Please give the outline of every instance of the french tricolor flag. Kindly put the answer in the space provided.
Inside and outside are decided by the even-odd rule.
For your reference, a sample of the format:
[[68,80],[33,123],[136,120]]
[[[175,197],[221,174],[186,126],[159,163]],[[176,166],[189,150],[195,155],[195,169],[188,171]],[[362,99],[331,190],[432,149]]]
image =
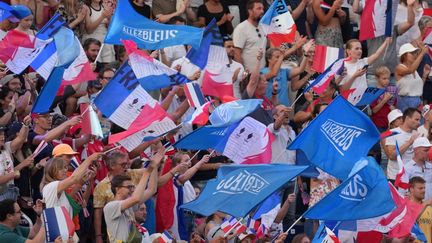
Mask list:
[[396,149],[397,161],[399,169],[399,170],[396,176],[395,182],[395,186],[399,188],[406,189],[410,188],[409,187],[409,179],[407,174],[405,171],[404,165],[402,160],[397,142],[396,143]]
[[220,225],[221,229],[225,232],[223,233],[227,233],[231,231],[233,227],[234,227],[238,224],[238,220],[234,217],[232,216],[228,216],[231,218],[226,218],[224,222]]
[[63,206],[59,207],[48,208],[43,211],[44,217],[44,223],[46,232],[46,236],[47,242],[54,242],[57,237],[61,236],[64,242],[74,235],[75,227],[73,222],[67,209]]
[[209,119],[209,108],[212,103],[212,102],[208,101],[210,102],[206,102],[204,105],[197,107],[193,114],[191,115],[190,119],[187,120],[187,123],[201,125],[201,126],[206,125]]
[[177,84],[187,81],[186,79],[174,79],[174,77],[177,77],[178,71],[167,66],[161,62],[153,58],[143,51],[138,49],[136,43],[131,40],[124,40],[123,43],[125,47],[129,57],[130,65],[135,75],[140,81],[141,85],[148,91],[155,90]]
[[275,0],[267,11],[261,19],[260,23],[269,40],[273,43],[274,46],[279,47],[283,43],[292,43],[295,39],[296,30],[296,26],[294,21],[284,0]]
[[359,37],[360,41],[371,39],[385,35],[386,36],[390,37],[392,34],[393,23],[392,12],[395,12],[392,10],[393,0],[366,0],[365,5],[361,17],[361,21]]
[[190,106],[196,108],[197,108],[205,104],[207,102],[206,101],[200,87],[198,83],[194,82],[189,82],[184,85],[184,90]]
[[100,122],[98,117],[92,106],[86,103],[82,103],[84,104],[80,104],[80,109],[83,120],[82,121],[82,134],[87,134],[94,135],[102,139],[103,135],[103,134]]
[[165,230],[162,234],[158,239],[158,242],[161,243],[169,243],[173,242],[173,239],[169,232]]
[[33,61],[42,51],[46,45],[50,43],[53,39],[44,40],[31,36],[26,33],[16,30],[10,30],[3,39],[0,43],[0,59],[13,73],[18,74],[22,73]]
[[340,59],[336,61],[321,74],[306,88],[305,88],[304,92],[308,92],[311,88],[318,94],[320,94],[324,92],[324,91],[329,85],[331,81],[335,76],[336,74],[340,74],[343,70],[344,64],[344,59]]
[[316,45],[315,47],[315,51],[312,68],[317,72],[319,73],[323,73],[327,68],[331,66],[331,64],[340,59],[344,57],[344,50],[341,48],[337,48],[326,46],[320,45]]

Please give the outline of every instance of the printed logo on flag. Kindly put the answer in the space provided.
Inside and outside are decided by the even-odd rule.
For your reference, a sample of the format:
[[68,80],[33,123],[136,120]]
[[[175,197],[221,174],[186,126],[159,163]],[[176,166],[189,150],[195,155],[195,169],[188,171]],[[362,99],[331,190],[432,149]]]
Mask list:
[[124,25],[123,26],[123,33],[137,38],[145,42],[150,43],[155,43],[172,38],[175,38],[178,32],[177,30],[160,30],[144,29],[140,29],[131,27]]
[[267,181],[257,174],[255,173],[250,173],[246,170],[244,170],[239,173],[221,181],[217,186],[215,192],[213,192],[213,195],[218,193],[233,194],[241,194],[245,193],[258,194],[264,189],[271,185]]
[[363,179],[360,175],[356,174],[353,178],[342,190],[340,194],[340,198],[341,197],[348,200],[355,201],[362,201],[364,197],[368,194],[368,190],[367,186],[363,183]]
[[320,126],[320,130],[335,148],[342,156],[345,156],[344,152],[346,152],[350,147],[354,139],[358,137],[363,133],[366,132],[364,129],[357,127],[340,123],[330,119],[328,119]]

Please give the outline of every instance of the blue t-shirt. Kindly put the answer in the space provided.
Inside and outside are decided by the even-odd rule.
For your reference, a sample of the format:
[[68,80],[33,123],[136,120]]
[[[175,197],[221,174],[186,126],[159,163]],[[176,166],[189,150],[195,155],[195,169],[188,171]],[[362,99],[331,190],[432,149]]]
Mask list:
[[[278,92],[278,103],[289,107],[290,103],[288,95],[288,84],[289,80],[288,80],[290,72],[290,69],[282,68],[281,68],[277,76],[269,80],[267,81],[269,81],[266,92],[266,95],[270,100],[272,96],[272,91],[273,81],[276,79],[278,82],[278,87],[279,85]],[[266,68],[261,69],[261,74],[265,74],[269,72],[269,68],[265,67]]]

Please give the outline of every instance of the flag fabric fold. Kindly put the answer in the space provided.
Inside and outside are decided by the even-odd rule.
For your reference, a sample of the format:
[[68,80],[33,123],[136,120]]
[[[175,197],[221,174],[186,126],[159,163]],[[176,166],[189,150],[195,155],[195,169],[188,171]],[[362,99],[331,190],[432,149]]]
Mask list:
[[[303,151],[309,161],[316,166],[328,173],[340,179],[345,179],[358,159],[367,155],[368,151],[378,140],[380,135],[377,129],[370,119],[362,112],[350,104],[343,98],[343,97],[338,96],[325,110],[306,127],[288,147],[289,150],[293,150],[298,149]],[[344,116],[339,115],[342,109],[344,112]]]
[[315,51],[314,55],[312,69],[319,73],[322,73],[336,61],[340,59],[344,58],[344,50],[341,48],[337,48],[321,45],[316,45],[315,47]]
[[382,170],[373,158],[368,157],[361,159],[356,163],[347,179],[331,192],[304,213],[304,217],[313,219],[341,221],[365,219],[371,218],[383,215],[394,209],[395,205],[391,195],[387,180]]
[[274,46],[279,47],[283,43],[290,43],[294,42],[295,38],[296,30],[296,25],[284,0],[275,0],[261,19],[260,22],[263,28],[264,33],[265,33]]
[[[222,166],[218,171],[217,178],[209,181],[197,199],[181,206],[181,208],[185,209],[207,216],[217,211],[220,211],[239,218],[243,217],[259,204],[276,191],[285,185],[289,181],[307,168],[304,166],[295,166],[283,164],[270,164],[268,165],[242,165]],[[282,171],[285,173],[280,173]]]
[[116,9],[110,23],[106,37],[104,42],[109,44],[122,45],[121,40],[132,40],[136,42],[140,48],[151,50],[155,50],[170,46],[179,45],[190,45],[194,48],[198,48],[200,44],[203,34],[203,29],[198,28],[185,25],[171,25],[158,23],[147,18],[136,12],[129,1],[118,1]]
[[409,180],[408,175],[405,170],[404,164],[400,153],[397,141],[396,142],[396,156],[399,169],[395,179],[395,183],[394,185],[399,188],[406,189],[410,188],[409,187]]

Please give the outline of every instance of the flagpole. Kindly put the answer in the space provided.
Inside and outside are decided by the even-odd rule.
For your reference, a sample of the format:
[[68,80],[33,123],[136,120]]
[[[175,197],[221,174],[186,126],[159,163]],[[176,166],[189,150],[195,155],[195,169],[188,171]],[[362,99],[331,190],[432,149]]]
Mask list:
[[231,227],[229,231],[224,234],[223,238],[226,238],[235,228],[243,219],[243,217],[241,218]]
[[367,105],[361,110],[362,112],[366,110],[369,106],[369,104]]
[[304,92],[302,92],[294,101],[290,107],[292,109],[294,109],[294,106],[299,99],[304,95]]
[[96,64],[98,59],[99,59],[100,56],[103,48],[105,44],[106,43],[102,43],[102,44],[98,53],[95,59],[94,64]]
[[288,233],[303,217],[305,215],[303,214],[288,228],[285,232],[286,233]]
[[121,145],[118,145],[114,147],[102,153],[106,154],[112,151],[121,147]]

